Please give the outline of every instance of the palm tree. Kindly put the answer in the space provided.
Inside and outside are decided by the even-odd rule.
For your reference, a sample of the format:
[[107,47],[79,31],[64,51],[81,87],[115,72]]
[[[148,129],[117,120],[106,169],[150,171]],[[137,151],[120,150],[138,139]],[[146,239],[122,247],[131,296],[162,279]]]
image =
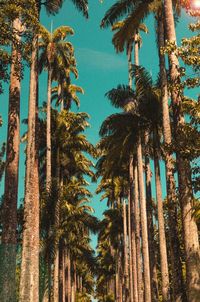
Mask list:
[[2,233],[1,242],[5,251],[3,251],[4,255],[2,258],[3,260],[3,274],[2,272],[3,279],[1,282],[1,289],[2,297],[4,301],[14,301],[16,297],[15,275],[16,263],[16,250],[17,238],[16,234],[17,224],[17,212],[18,190],[18,177],[19,161],[20,125],[20,103],[21,71],[21,54],[19,49],[20,45],[20,40],[21,22],[19,18],[16,18],[13,22],[13,33],[17,42],[12,44],[12,58],[10,74],[9,104],[7,140],[5,175],[5,188],[3,206],[3,210]]
[[[51,284],[50,279],[54,279],[54,287],[53,292],[55,299],[58,299],[59,289],[59,273],[58,268],[59,260],[62,256],[62,250],[60,250],[60,229],[62,221],[62,200],[65,188],[70,183],[73,176],[83,182],[83,175],[86,174],[91,177],[93,176],[91,169],[93,163],[87,159],[83,152],[86,152],[92,155],[96,154],[94,148],[86,139],[85,135],[81,133],[89,126],[87,121],[88,115],[84,113],[80,113],[76,114],[72,112],[68,112],[64,110],[60,113],[52,109],[52,163],[54,158],[56,159],[56,168],[53,164],[52,174],[53,184],[49,198],[45,197],[48,200],[45,202],[44,215],[41,228],[42,230],[44,228],[42,239],[43,237],[44,242],[52,241],[46,244],[48,248],[45,254],[46,263],[48,262],[50,268],[54,262],[54,278],[51,274],[51,268],[46,277],[49,285],[44,298],[48,300],[47,293],[51,293]],[[54,239],[51,235],[52,229],[56,231]],[[69,190],[72,197],[74,193],[72,189]],[[67,258],[69,256],[67,252],[65,252]],[[41,150],[43,150],[44,146],[41,146]],[[40,171],[44,170],[42,166]],[[45,161],[41,159],[41,163]],[[79,190],[79,194],[81,194],[81,190]],[[49,220],[45,220],[47,216]],[[69,262],[68,258],[65,262]],[[45,147],[45,141],[43,143]]]
[[[158,211],[158,223],[159,239],[159,243],[161,262],[162,290],[163,301],[169,301],[169,276],[168,269],[167,252],[166,245],[164,220],[162,200],[162,192],[160,176],[160,170],[158,153],[159,151],[159,140],[158,130],[160,126],[161,116],[161,108],[159,100],[159,94],[157,94],[157,88],[153,86],[153,82],[151,77],[147,71],[143,68],[138,68],[134,71],[136,79],[136,84],[140,93],[140,97],[144,98],[144,104],[140,103],[141,109],[140,107],[141,112],[145,112],[147,106],[149,108],[146,116],[150,122],[150,131],[152,131],[153,139],[153,154],[155,170],[156,191],[156,195]],[[142,109],[143,105],[145,107]]]
[[48,71],[48,77],[47,100],[47,133],[46,137],[47,141],[47,152],[46,150],[47,155],[46,174],[46,186],[48,191],[51,186],[51,91],[52,75],[55,69],[56,69],[61,65],[60,61],[62,61],[65,66],[60,67],[63,68],[67,68],[70,64],[70,57],[72,57],[74,51],[71,43],[66,41],[65,40],[68,35],[73,35],[73,30],[69,27],[63,26],[58,28],[52,33],[48,32],[43,26],[41,29],[41,41],[39,41],[39,49],[41,50],[40,55],[39,62],[40,70],[46,67]]
[[[127,21],[124,25],[124,29],[118,35],[115,40],[120,42],[120,46],[122,49],[127,42],[130,37],[130,34],[133,30],[133,28],[137,28],[138,24],[142,22],[145,17],[151,12],[156,13],[160,10],[162,10],[161,6],[161,2],[155,1],[139,1],[119,1],[112,6],[107,12],[102,22],[102,26],[106,26],[111,25],[123,16],[129,14]],[[171,232],[173,235],[170,240],[171,244],[172,272],[173,274],[173,294],[178,300],[180,296],[184,295],[181,266],[180,263],[180,246],[178,238],[176,222],[176,209],[174,204],[175,200],[175,184],[173,174],[172,160],[171,162],[169,153],[166,164],[167,176],[167,197],[169,201],[169,218],[171,222],[170,225]],[[166,78],[162,85],[163,91],[163,101],[165,101],[164,105],[163,118],[165,114],[166,119],[163,119],[164,134],[168,133],[169,138],[169,133],[170,125],[169,123],[167,98],[166,89]],[[173,18],[172,11],[168,10],[168,14]]]
[[[197,225],[192,215],[193,194],[192,191],[190,172],[191,170],[190,164],[188,160],[183,158],[181,154],[180,155],[179,151],[176,152],[177,158],[178,178],[179,182],[180,203],[181,207],[184,240],[184,244],[186,259],[186,270],[187,292],[187,296],[189,301],[197,301],[198,297],[197,291],[200,291],[200,277],[199,268],[197,264],[199,262],[200,254]],[[177,89],[174,85],[171,92],[172,98],[173,111],[174,127],[174,132],[175,140],[178,139],[181,130],[180,129],[185,123],[183,115],[181,111],[181,97],[182,91]],[[166,37],[169,43],[176,44],[176,36],[173,13],[172,2],[171,0],[164,0],[164,10],[166,26]],[[171,82],[175,83],[179,83],[179,63],[177,58],[173,51],[169,54],[170,68],[170,74]]]
[[[38,33],[33,35],[32,46],[31,62],[30,83],[29,107],[28,122],[28,131],[27,150],[26,173],[25,198],[24,214],[25,226],[23,234],[22,263],[21,268],[20,291],[20,301],[33,301],[37,302],[39,298],[39,195],[38,162],[38,155],[36,139],[37,135],[37,96],[38,74]],[[63,1],[59,0],[49,1],[49,0],[44,3],[46,8],[49,13],[56,13],[62,5]],[[88,13],[87,0],[78,0],[73,1],[77,8],[87,17]],[[35,7],[36,10],[35,15],[38,21],[39,17],[42,1],[36,0]]]

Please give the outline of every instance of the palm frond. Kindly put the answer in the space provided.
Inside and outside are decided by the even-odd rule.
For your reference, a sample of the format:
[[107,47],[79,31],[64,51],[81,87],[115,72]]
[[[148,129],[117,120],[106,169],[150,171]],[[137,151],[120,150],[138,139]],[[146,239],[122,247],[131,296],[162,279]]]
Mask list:
[[89,14],[88,16],[88,0],[71,0],[77,9],[81,12],[82,12],[85,17],[88,18]]
[[130,101],[136,100],[135,99],[135,92],[127,85],[118,85],[117,88],[113,88],[113,89],[106,93],[106,95],[111,102],[113,106],[114,106],[117,108],[124,108],[125,105]]
[[65,39],[67,36],[68,35],[74,35],[74,31],[71,27],[67,26],[62,26],[58,28],[53,32],[52,41],[55,43]]
[[139,4],[135,5],[132,10],[129,16],[124,20],[124,24],[118,32],[116,32],[112,40],[115,47],[118,52],[122,52],[123,51],[125,47],[133,37],[136,31],[140,29],[140,26],[146,33],[146,28],[140,24],[149,13],[150,7],[146,2],[139,2]]
[[134,0],[122,0],[120,1],[118,0],[117,3],[113,4],[109,10],[106,13],[104,17],[101,22],[101,27],[104,28],[105,28],[111,25],[111,26],[122,17],[127,14],[131,12],[133,8],[135,2],[138,2]]

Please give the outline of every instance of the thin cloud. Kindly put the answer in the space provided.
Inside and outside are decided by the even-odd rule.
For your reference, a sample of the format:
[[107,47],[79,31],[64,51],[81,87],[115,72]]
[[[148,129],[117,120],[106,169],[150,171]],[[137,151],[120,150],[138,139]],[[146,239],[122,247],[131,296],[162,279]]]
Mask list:
[[117,55],[110,54],[106,52],[99,51],[88,48],[78,48],[76,52],[77,61],[81,64],[95,68],[108,71],[111,70],[118,70],[123,68],[128,65],[127,64],[126,60],[120,57],[116,54]]

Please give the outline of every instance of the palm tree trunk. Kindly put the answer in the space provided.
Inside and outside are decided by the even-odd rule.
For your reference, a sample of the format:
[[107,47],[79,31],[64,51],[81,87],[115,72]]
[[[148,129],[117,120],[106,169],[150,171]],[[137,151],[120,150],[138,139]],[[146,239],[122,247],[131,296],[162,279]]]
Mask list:
[[140,230],[140,219],[139,202],[139,198],[138,179],[138,170],[136,164],[134,167],[134,213],[135,223],[136,243],[136,254],[137,262],[136,260],[137,268],[137,273],[138,293],[138,300],[139,302],[143,302],[144,301],[144,297],[143,288],[144,288],[143,283],[142,264],[141,253],[141,249]]
[[[151,172],[149,155],[149,151],[146,151],[145,158],[145,171],[146,191],[147,211],[148,232],[149,246],[150,266],[151,283],[152,301],[158,301],[158,285],[157,270],[157,266],[156,251],[157,251],[155,243],[154,234],[153,216],[152,209],[152,199],[151,178]],[[146,150],[148,149],[149,139],[149,134],[147,131],[145,134],[145,142]]]
[[139,194],[140,205],[141,221],[142,241],[143,264],[144,266],[144,290],[145,302],[151,302],[151,290],[150,273],[149,252],[148,238],[147,223],[147,217],[146,204],[144,188],[143,169],[142,150],[140,133],[139,136],[137,150],[137,156],[138,174]]
[[[198,237],[198,233],[197,226],[193,217],[192,218],[192,213],[193,195],[191,183],[191,173],[190,162],[186,159],[182,158],[182,155],[177,152],[177,162],[179,186],[180,202],[181,208],[182,220],[184,239],[184,244],[186,259],[186,270],[187,292],[188,301],[192,302],[196,302],[199,298],[200,288],[200,253]],[[172,98],[173,113],[174,123],[174,130],[175,140],[179,138],[179,132],[181,127],[185,123],[183,115],[181,113],[181,98],[179,92],[174,87],[171,92]],[[164,0],[164,8],[166,27],[166,35],[168,41],[176,43],[176,36],[173,13],[172,4],[172,0]],[[169,54],[170,68],[170,76],[171,80],[175,85],[179,80],[179,63],[176,56],[173,52]]]
[[47,192],[48,192],[51,186],[51,92],[52,74],[52,69],[50,65],[48,72],[48,80],[47,99],[47,120],[46,145],[46,158],[47,156],[46,165],[46,186]]
[[122,261],[120,253],[119,254],[119,258],[118,262],[119,268],[119,280],[118,278],[119,283],[118,288],[119,288],[119,292],[118,296],[119,298],[119,302],[123,302],[123,287],[122,283],[123,284],[122,280],[123,280],[122,265]]
[[161,180],[160,175],[160,169],[159,160],[157,152],[158,148],[158,143],[157,143],[159,140],[157,130],[155,129],[153,134],[154,154],[154,165],[155,173],[156,191],[156,195],[158,211],[158,224],[159,238],[160,258],[162,285],[162,294],[163,302],[169,302],[170,300],[170,296],[169,277],[168,266],[167,253],[167,249],[165,231],[165,226],[163,209],[162,196]]
[[128,258],[127,241],[127,211],[126,202],[124,198],[123,203],[123,234],[124,252],[124,285],[125,297],[125,301],[129,300],[128,299]]
[[[136,234],[136,246],[137,260],[138,270],[137,268],[138,276],[138,292],[139,302],[144,300],[145,296],[144,295],[145,286],[144,286],[142,269],[141,248],[140,232],[141,218],[142,218],[140,213],[139,206],[139,186],[140,186],[138,177],[139,171],[138,166],[136,166],[134,170],[134,178],[135,186],[134,190],[135,202],[135,214]],[[138,36],[138,32],[137,30],[134,36],[134,62],[136,66],[139,66],[139,49]],[[139,151],[139,147],[137,151],[138,152]]]
[[70,254],[68,250],[67,253],[67,269],[68,273],[67,282],[67,302],[71,302],[71,263]]
[[[174,301],[179,301],[181,296],[184,302],[184,288],[182,274],[180,256],[180,245],[178,236],[177,223],[176,189],[175,181],[174,176],[174,170],[175,168],[173,163],[174,161],[172,154],[166,150],[165,157],[166,174],[167,192],[169,223],[170,234],[174,234],[170,238],[171,261],[172,269],[172,279],[173,297]],[[168,149],[172,142],[172,138],[169,111],[168,98],[167,77],[165,65],[165,58],[161,51],[161,47],[165,46],[164,36],[164,32],[163,15],[161,14],[157,16],[158,28],[159,57],[160,71],[161,81],[162,99],[163,129],[164,141]]]
[[53,286],[53,294],[54,300],[52,301],[57,302],[59,301],[59,250],[60,249],[56,248],[56,252],[54,262],[54,269]]
[[115,281],[115,288],[116,292],[115,290],[115,296],[116,302],[119,302],[119,277],[118,266],[116,270]]
[[[133,297],[134,292],[133,285],[134,287],[133,280],[133,257],[132,252],[133,254],[132,241],[132,237],[131,220],[131,202],[132,202],[130,190],[129,189],[128,206],[128,231],[129,249],[129,286],[130,298],[130,302],[133,302],[134,300],[134,295]],[[137,280],[136,281],[137,283]],[[136,288],[137,290],[137,287]]]
[[[128,224],[129,252],[129,282],[130,300],[131,302],[135,300],[136,301],[138,300],[137,283],[137,274],[135,274],[136,270],[136,252],[135,247],[136,249],[135,242],[135,234],[133,229],[131,225],[131,210],[133,206],[132,204],[133,202],[133,159],[134,158],[130,157],[129,168],[129,178],[130,185],[128,203]],[[132,50],[133,46],[132,45],[132,41],[128,44],[127,48],[128,68],[128,77],[129,87],[132,88],[132,73],[131,75],[132,67]]]
[[62,302],[65,302],[66,301],[65,296],[66,298],[66,287],[65,289],[66,283],[66,267],[65,258],[66,260],[65,253],[65,248],[63,248],[62,253],[62,273],[63,277],[62,278]]
[[28,119],[28,130],[27,149],[26,172],[25,198],[24,207],[24,227],[22,249],[21,280],[20,278],[20,302],[39,302],[39,186],[38,163],[38,154],[36,138],[37,114],[37,92],[38,70],[37,71],[38,39],[36,35],[33,39],[32,46],[30,84],[29,108]]
[[135,65],[139,66],[139,50],[138,37],[138,33],[136,30],[136,33],[134,37],[134,42],[135,40],[134,45],[134,61]]
[[[10,301],[11,302],[16,300],[16,282],[15,278],[16,266],[16,250],[17,238],[16,234],[17,224],[17,211],[18,189],[19,152],[20,136],[20,94],[21,84],[19,72],[17,72],[17,68],[19,68],[21,63],[21,55],[18,49],[13,44],[12,49],[12,60],[10,74],[9,104],[8,119],[7,141],[5,175],[5,187],[3,204],[2,227],[1,243],[0,250],[1,254],[0,257],[1,261],[0,276],[0,289],[2,301]],[[21,20],[18,18],[13,21],[13,31],[20,31],[21,27]],[[20,36],[15,33],[15,37],[18,42],[20,42]]]
[[74,302],[76,299],[77,285],[77,277],[76,266],[76,262],[74,262]]
[[129,259],[130,265],[129,263],[130,269],[130,284],[131,302],[139,302],[138,299],[138,290],[137,265],[136,244],[136,229],[134,215],[134,185],[133,164],[133,156],[130,156],[129,173],[130,190],[129,191],[129,202],[128,207],[129,205],[129,223],[128,221],[129,227]]

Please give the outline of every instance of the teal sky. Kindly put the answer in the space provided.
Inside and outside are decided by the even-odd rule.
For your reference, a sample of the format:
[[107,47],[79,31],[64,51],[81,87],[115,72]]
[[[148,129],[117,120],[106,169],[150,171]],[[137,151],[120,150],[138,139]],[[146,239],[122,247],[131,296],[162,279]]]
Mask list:
[[[80,96],[81,104],[79,111],[83,111],[89,113],[91,126],[87,131],[88,140],[94,144],[99,140],[98,133],[100,125],[104,119],[115,111],[104,96],[107,91],[119,84],[126,84],[128,81],[127,62],[125,54],[116,54],[111,42],[112,38],[112,33],[110,29],[104,30],[100,29],[100,22],[106,11],[115,1],[111,0],[106,0],[102,3],[98,0],[89,0],[89,19],[85,20],[80,13],[76,11],[71,1],[66,0],[59,14],[53,17],[47,16],[43,10],[40,18],[42,23],[50,31],[52,22],[54,29],[62,25],[66,25],[70,26],[74,29],[75,35],[69,39],[73,43],[79,71],[79,79],[74,81],[74,83],[84,88],[85,94]],[[143,44],[140,53],[140,64],[144,66],[151,72],[153,77],[156,78],[158,70],[158,63],[154,25],[154,21],[151,16],[145,22],[149,29],[149,35],[142,34]],[[1,114],[3,118],[3,126],[0,130],[1,141],[6,141],[8,100],[8,87],[5,85],[5,93],[0,96],[1,100]],[[27,118],[28,106],[29,80],[29,73],[26,69],[22,86],[21,113],[21,120]],[[190,36],[186,25],[193,20],[183,13],[177,28],[178,43],[182,37]],[[24,144],[21,145],[20,169],[19,195],[19,199],[23,197],[24,171]],[[103,211],[106,205],[106,201],[99,203],[100,196],[94,196],[92,200],[92,204],[98,217],[101,217]],[[46,100],[47,81],[45,73],[40,79],[39,94],[40,92],[40,104]],[[197,91],[192,91],[189,96],[197,97]],[[90,188],[93,193],[97,184],[91,184]],[[21,134],[24,134],[25,126],[21,125]],[[3,180],[1,186],[1,192],[3,192]],[[165,194],[165,188],[163,188],[163,194]],[[153,188],[154,194],[156,190]],[[95,238],[93,243],[95,246]]]

